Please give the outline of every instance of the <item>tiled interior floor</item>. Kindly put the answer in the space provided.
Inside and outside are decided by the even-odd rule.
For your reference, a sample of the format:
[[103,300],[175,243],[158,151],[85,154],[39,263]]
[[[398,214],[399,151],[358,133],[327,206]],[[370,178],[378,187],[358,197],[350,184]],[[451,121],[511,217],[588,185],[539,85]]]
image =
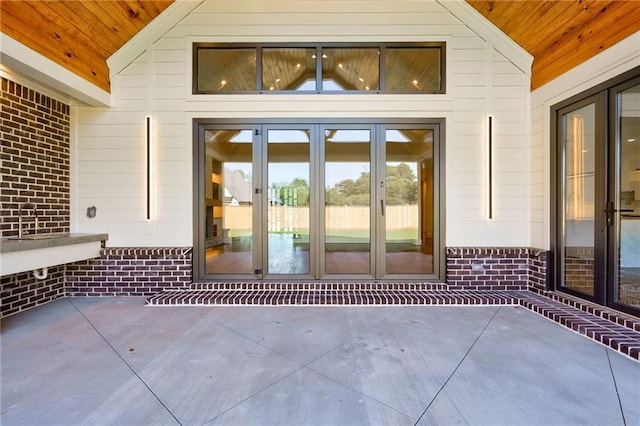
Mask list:
[[556,324],[521,306],[360,306],[145,307],[145,298],[67,298],[3,319],[1,339],[2,425],[73,425],[78,424],[161,425],[166,424],[199,425],[230,424],[235,425],[470,424],[493,425],[640,425],[640,364]]

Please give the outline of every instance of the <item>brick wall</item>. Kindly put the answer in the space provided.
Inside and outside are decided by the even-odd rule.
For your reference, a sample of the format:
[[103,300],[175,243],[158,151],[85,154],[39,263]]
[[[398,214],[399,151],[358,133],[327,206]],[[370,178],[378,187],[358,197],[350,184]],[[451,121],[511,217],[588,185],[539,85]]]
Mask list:
[[4,276],[0,279],[0,297],[2,301],[0,305],[0,318],[46,303],[50,302],[64,296],[65,290],[65,267],[62,265],[48,268],[48,274],[46,279],[42,280],[38,280],[34,278],[31,272],[26,272],[12,275]]
[[[68,232],[70,221],[69,187],[70,183],[69,160],[69,133],[70,125],[69,106],[2,77],[0,95],[1,112],[0,117],[0,130],[2,143],[0,177],[0,201],[2,205],[0,212],[0,232],[2,237],[18,235],[18,212],[21,205],[27,202],[35,204],[40,232]],[[32,210],[28,210],[24,222],[32,231],[35,222]]]
[[550,282],[550,274],[551,270],[550,257],[550,252],[548,251],[536,249],[529,249],[529,279],[530,289],[537,290],[541,292],[548,290],[548,286]]
[[192,279],[192,263],[191,248],[106,248],[102,250],[100,258],[67,265],[66,290],[66,295],[71,296],[147,296],[160,291],[190,286]]
[[[34,204],[36,208],[40,233],[68,232],[70,224],[69,183],[69,129],[70,125],[69,106],[2,77],[0,85],[0,135],[2,146],[0,153],[0,237],[18,236],[18,213],[21,205],[28,202]],[[0,318],[51,301],[64,296],[64,266],[48,268],[48,278],[37,281],[30,272],[4,276],[0,280]],[[35,224],[34,210],[27,210],[24,225],[32,232]]]
[[[0,130],[2,144],[0,174],[0,237],[18,236],[18,212],[20,205],[29,202],[35,204],[38,215],[39,233],[69,232],[70,228],[70,132],[70,109],[67,105],[2,77],[0,99]],[[170,288],[177,288],[191,284],[192,269],[191,248],[104,248],[100,258],[77,263],[48,268],[48,278],[37,281],[29,271],[0,278],[1,318],[66,296],[147,295]],[[25,222],[31,232],[34,222],[33,211],[29,210]]]
[[475,247],[448,247],[446,251],[447,274],[446,281],[448,285],[458,288],[481,290],[525,290],[532,287],[542,290],[546,289],[548,253],[542,250],[527,248],[497,248]]

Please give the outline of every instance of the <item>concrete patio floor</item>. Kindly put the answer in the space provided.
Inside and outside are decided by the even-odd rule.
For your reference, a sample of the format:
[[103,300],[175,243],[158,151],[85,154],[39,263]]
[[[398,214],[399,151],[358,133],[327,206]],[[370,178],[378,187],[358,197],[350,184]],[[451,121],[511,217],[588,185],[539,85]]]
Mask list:
[[66,298],[1,320],[1,425],[218,425],[352,425],[359,424],[414,425],[640,425],[640,364],[558,325],[526,309],[512,306],[342,307],[145,307],[143,298]]

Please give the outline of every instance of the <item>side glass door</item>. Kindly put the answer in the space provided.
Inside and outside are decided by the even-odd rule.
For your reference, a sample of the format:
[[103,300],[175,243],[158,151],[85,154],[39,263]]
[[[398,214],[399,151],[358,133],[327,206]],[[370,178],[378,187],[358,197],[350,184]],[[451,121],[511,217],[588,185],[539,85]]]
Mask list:
[[360,277],[371,278],[373,274],[372,239],[372,197],[371,152],[373,128],[351,127],[336,127],[322,128],[324,165],[323,181],[320,185],[324,188],[323,194],[324,216],[323,230],[324,274],[352,278]]
[[270,276],[279,275],[293,275],[309,277],[311,273],[311,245],[310,224],[313,219],[312,210],[315,206],[312,200],[312,189],[316,183],[311,181],[311,127],[294,128],[288,127],[265,127],[263,134],[263,146],[266,152],[267,165],[265,171],[263,191],[266,204],[263,216],[266,220],[265,238],[266,246],[263,262],[267,270],[262,272]]
[[397,277],[434,274],[434,216],[435,208],[434,173],[434,130],[409,127],[395,126],[383,128],[384,148],[385,157],[381,169],[378,183],[380,198],[379,206],[381,234],[384,250],[379,257],[378,276]]
[[605,170],[604,127],[601,115],[604,110],[604,101],[603,96],[597,95],[559,111],[559,132],[558,173],[560,184],[558,190],[557,206],[558,216],[558,243],[559,267],[556,272],[556,281],[566,291],[603,304],[602,284],[605,272],[605,245],[606,241],[605,192],[606,174]]
[[253,133],[252,129],[232,128],[211,129],[204,130],[204,167],[203,180],[200,184],[203,192],[203,222],[200,226],[200,240],[204,247],[204,274],[225,275],[229,277],[253,277],[254,271],[254,204]]
[[612,90],[612,97],[615,125],[614,147],[616,152],[611,157],[615,159],[612,195],[616,198],[611,203],[614,208],[613,223],[615,229],[610,240],[613,255],[610,259],[610,267],[613,273],[609,274],[609,291],[608,296],[610,303],[623,310],[640,310],[640,80],[637,79]]

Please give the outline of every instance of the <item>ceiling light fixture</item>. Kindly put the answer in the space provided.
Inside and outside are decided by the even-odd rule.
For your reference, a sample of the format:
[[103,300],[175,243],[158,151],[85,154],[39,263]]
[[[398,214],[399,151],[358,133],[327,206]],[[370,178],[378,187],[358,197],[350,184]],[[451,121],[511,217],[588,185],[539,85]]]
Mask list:
[[630,138],[626,141],[631,142],[635,142],[636,140],[636,138]]

